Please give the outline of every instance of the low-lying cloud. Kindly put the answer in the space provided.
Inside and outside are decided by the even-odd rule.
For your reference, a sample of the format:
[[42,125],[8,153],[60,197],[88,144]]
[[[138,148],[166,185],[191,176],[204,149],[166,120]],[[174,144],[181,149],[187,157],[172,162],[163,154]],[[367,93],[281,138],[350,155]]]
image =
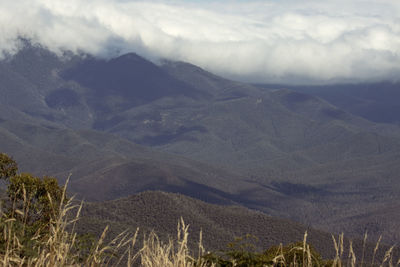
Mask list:
[[104,57],[110,57],[129,52],[135,52],[153,60],[163,58],[190,62],[211,71],[232,78],[255,82],[318,83],[397,80],[400,73],[400,1],[396,0],[323,0],[207,1],[168,1],[90,0],[0,0],[0,49],[2,54],[18,52],[19,37],[27,38],[58,53],[64,50],[88,53]]

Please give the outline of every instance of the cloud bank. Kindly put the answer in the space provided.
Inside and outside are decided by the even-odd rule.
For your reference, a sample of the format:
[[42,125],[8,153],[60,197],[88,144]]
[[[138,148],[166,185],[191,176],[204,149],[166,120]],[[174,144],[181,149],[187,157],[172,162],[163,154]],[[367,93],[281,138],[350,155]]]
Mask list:
[[210,71],[232,78],[254,82],[285,83],[324,83],[390,80],[397,81],[400,73],[400,1],[396,0],[314,0],[180,1],[78,0],[0,0],[0,48],[1,54],[17,52],[19,47],[18,37],[24,37],[42,45],[57,53],[64,50],[88,53],[104,57],[110,57],[129,52],[135,52],[153,60],[162,58],[189,62],[200,66]]

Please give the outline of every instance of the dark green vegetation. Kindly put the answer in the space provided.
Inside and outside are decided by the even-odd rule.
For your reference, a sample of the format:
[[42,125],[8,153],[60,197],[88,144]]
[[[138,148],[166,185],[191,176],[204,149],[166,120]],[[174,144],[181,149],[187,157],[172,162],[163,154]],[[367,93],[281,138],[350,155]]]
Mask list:
[[[17,238],[24,249],[22,252],[24,256],[31,256],[35,254],[36,245],[40,243],[44,238],[50,234],[50,222],[58,216],[60,202],[62,201],[63,190],[58,184],[57,179],[49,177],[38,178],[28,173],[18,173],[18,168],[16,162],[7,155],[0,153],[0,178],[6,181],[7,187],[6,197],[1,200],[0,230],[3,234],[0,237],[0,252],[3,256],[10,245],[7,241],[9,236]],[[14,220],[11,229],[6,227],[10,225],[10,220]],[[33,239],[38,241],[35,245]]]
[[[133,245],[126,245],[134,243],[135,235],[131,238],[123,233],[113,239],[113,243],[104,244],[105,230],[98,240],[91,233],[77,234],[75,228],[82,205],[73,205],[73,200],[67,197],[66,186],[59,186],[56,178],[45,177],[40,178],[28,173],[19,173],[16,162],[6,154],[0,153],[0,178],[5,180],[7,187],[6,195],[0,200],[1,209],[0,214],[0,261],[2,266],[107,266],[119,259],[122,260],[124,256],[120,251],[122,249],[131,249]],[[125,259],[126,265],[131,266],[130,261]]]
[[90,200],[111,200],[147,190],[159,190],[180,193],[216,204],[240,204],[275,216],[286,217],[324,230],[360,236],[366,231],[375,238],[383,232],[386,242],[400,241],[400,229],[397,208],[400,204],[398,172],[400,173],[400,131],[398,126],[371,122],[330,104],[317,97],[285,89],[267,90],[223,79],[186,63],[166,62],[159,67],[132,53],[109,61],[83,57],[66,56],[61,60],[46,50],[29,45],[14,57],[4,60],[0,64],[0,149],[16,158],[21,164],[21,169],[43,175],[54,175],[65,179],[71,171],[71,189],[81,197]]
[[[300,266],[306,266],[305,262],[307,261],[307,254],[302,252],[303,246],[303,242],[299,242],[287,245],[288,246],[274,246],[262,252],[254,252],[254,245],[249,240],[256,237],[247,236],[235,239],[235,241],[228,244],[228,249],[219,255],[212,253],[207,254],[204,258],[206,259],[208,264],[215,264],[222,267],[231,267],[235,266],[242,267],[252,266],[256,267],[271,266],[287,266],[288,263]],[[310,266],[332,266],[332,260],[324,260],[319,253],[312,248],[310,248]]]

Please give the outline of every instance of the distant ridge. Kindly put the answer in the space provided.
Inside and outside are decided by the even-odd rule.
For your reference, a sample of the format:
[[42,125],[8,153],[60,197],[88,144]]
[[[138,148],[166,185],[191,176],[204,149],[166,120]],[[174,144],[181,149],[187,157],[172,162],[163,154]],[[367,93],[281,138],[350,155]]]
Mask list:
[[378,83],[352,84],[346,84],[319,86],[297,86],[275,85],[260,85],[261,87],[268,88],[289,88],[296,91],[317,96],[344,110],[372,121],[380,123],[387,123],[400,124],[400,105],[398,100],[400,97],[400,82],[380,82]]

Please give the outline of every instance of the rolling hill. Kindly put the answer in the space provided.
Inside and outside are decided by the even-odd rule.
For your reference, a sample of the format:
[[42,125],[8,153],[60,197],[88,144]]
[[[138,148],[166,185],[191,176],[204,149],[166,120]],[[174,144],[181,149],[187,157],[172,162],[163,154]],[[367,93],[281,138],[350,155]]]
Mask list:
[[[247,241],[255,245],[255,250],[262,251],[278,244],[287,244],[304,240],[304,234],[307,230],[307,239],[310,244],[319,251],[324,258],[334,258],[335,252],[331,235],[324,232],[311,229],[304,226],[287,220],[271,217],[263,213],[238,206],[223,206],[210,204],[179,194],[175,194],[157,191],[147,191],[130,197],[99,203],[86,203],[82,212],[82,219],[78,225],[78,231],[86,233],[90,232],[100,234],[106,225],[112,225],[110,236],[116,235],[126,229],[134,233],[139,226],[142,236],[150,231],[155,231],[164,241],[169,237],[175,238],[177,222],[182,218],[189,227],[189,238],[191,247],[197,250],[200,230],[202,234],[203,245],[209,251],[227,250],[227,245],[238,237],[253,236]],[[373,251],[375,247],[375,243],[366,243],[365,259],[371,260]],[[362,256],[362,240],[353,240],[355,255]],[[381,259],[388,246],[384,246],[379,249],[377,258]],[[345,246],[347,251],[349,240],[345,239]],[[369,238],[371,242],[376,241]]]

